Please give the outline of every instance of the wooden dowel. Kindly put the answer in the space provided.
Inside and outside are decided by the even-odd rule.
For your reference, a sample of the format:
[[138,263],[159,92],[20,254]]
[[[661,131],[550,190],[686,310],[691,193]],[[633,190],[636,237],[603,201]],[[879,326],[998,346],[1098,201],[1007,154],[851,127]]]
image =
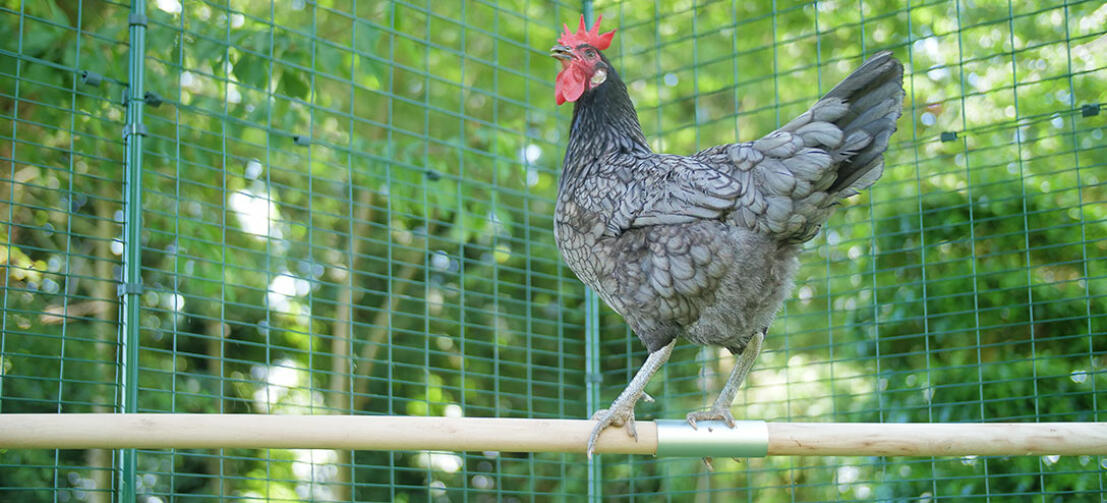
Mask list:
[[[0,448],[86,449],[91,448],[312,448],[374,450],[418,450],[582,453],[594,422],[583,420],[377,416],[313,416],[236,414],[0,414]],[[955,424],[799,423],[768,423],[768,455],[931,456],[999,455],[1107,455],[1107,423],[959,423]],[[620,428],[604,431],[597,444],[597,453],[654,454],[657,450],[657,426],[652,421],[637,422],[638,442]]]
[[[231,414],[0,414],[0,448],[50,448],[75,449],[98,448],[136,448],[155,449],[178,448],[318,448],[326,449],[545,452],[583,452],[593,425],[591,421],[505,418],[460,418],[405,416],[358,416]],[[638,426],[639,443],[620,430],[606,430],[597,441],[597,453],[653,454],[656,449],[656,429],[651,422],[640,422]]]
[[769,423],[769,455],[821,455],[906,456],[1025,455],[1107,455],[1107,423],[1073,423],[1055,422],[1048,423]]

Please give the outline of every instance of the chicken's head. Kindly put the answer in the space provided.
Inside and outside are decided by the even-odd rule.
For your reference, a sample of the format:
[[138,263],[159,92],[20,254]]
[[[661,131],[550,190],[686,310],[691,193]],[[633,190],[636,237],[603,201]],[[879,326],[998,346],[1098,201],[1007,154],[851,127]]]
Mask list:
[[566,24],[564,32],[558,39],[558,44],[551,48],[551,56],[560,60],[563,68],[556,78],[555,91],[556,103],[560,105],[567,101],[576,101],[588,89],[602,84],[607,79],[608,65],[599,52],[609,47],[615,31],[599,34],[599,25],[603,15],[598,17],[591,31],[587,29],[582,14],[578,30],[573,34]]

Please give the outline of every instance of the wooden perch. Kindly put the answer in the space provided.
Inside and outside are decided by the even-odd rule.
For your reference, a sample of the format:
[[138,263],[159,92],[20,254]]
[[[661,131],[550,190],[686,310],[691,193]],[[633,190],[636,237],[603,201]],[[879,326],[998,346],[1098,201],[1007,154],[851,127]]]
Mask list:
[[[585,420],[379,416],[316,416],[234,414],[17,414],[0,414],[0,448],[18,449],[35,448],[61,449],[118,448],[310,448],[375,450],[419,450],[583,453],[593,422]],[[694,431],[682,421],[637,422],[638,442],[619,429],[609,429],[600,436],[596,452],[655,455],[661,447],[662,455],[704,456],[695,446],[703,446],[715,456],[733,452],[746,455],[753,451],[727,451],[719,445],[736,433],[761,443],[759,451],[768,455],[929,456],[1000,455],[1107,455],[1107,423],[958,423],[954,424],[788,423],[741,422],[735,431],[720,424],[702,424]]]

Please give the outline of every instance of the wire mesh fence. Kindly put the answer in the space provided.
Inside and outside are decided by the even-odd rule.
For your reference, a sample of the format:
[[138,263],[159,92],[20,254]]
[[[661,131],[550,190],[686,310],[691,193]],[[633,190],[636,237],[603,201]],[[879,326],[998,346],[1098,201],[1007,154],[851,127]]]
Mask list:
[[[889,151],[885,176],[872,190],[847,202],[807,247],[795,293],[772,328],[758,364],[735,404],[735,416],[780,421],[956,422],[1101,420],[1107,365],[1107,150],[1101,106],[1107,99],[1107,7],[1100,1],[977,1],[573,2],[225,2],[158,0],[150,3],[0,1],[0,257],[4,265],[0,351],[0,412],[133,412],[365,414],[580,418],[615,397],[646,353],[614,313],[595,304],[559,260],[552,234],[553,201],[571,111],[553,104],[554,61],[545,55],[561,24],[593,9],[618,33],[608,55],[624,77],[654,150],[686,153],[736,139],[751,140],[790,120],[871,53],[889,48],[906,64],[907,107]],[[220,501],[535,501],[579,499],[749,501],[1100,501],[1107,459],[1092,457],[839,458],[790,457],[716,462],[709,473],[698,460],[605,456],[590,466],[579,455],[315,450],[6,451],[0,461],[0,493],[18,501]],[[707,404],[734,361],[716,350],[683,345],[648,389],[658,401],[639,404],[638,418],[674,417]]]

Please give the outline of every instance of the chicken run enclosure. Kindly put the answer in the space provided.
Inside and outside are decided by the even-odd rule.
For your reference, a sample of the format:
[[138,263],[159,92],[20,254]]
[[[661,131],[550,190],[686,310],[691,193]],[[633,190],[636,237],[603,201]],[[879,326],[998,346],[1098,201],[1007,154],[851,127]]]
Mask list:
[[[619,316],[586,290],[559,258],[552,231],[554,202],[573,109],[554,105],[554,78],[560,65],[548,55],[564,24],[603,14],[604,29],[618,30],[607,55],[627,84],[649,142],[658,151],[685,153],[766,134],[802,112],[868,56],[887,49],[905,64],[905,106],[879,183],[843,205],[804,250],[795,288],[765,340],[765,348],[732,408],[736,417],[781,422],[965,423],[1101,421],[1107,397],[1107,95],[1107,5],[1097,0],[883,0],[516,1],[0,0],[0,303],[0,414],[122,412],[230,414],[367,415],[583,419],[612,401],[647,354]],[[970,501],[1099,502],[1107,499],[1107,456],[776,457],[714,460],[713,472],[696,458],[429,450],[177,448],[169,449],[0,449],[0,501],[579,501]],[[637,405],[638,420],[673,419],[708,405],[735,361],[727,351],[682,343],[646,390],[657,400]]]

